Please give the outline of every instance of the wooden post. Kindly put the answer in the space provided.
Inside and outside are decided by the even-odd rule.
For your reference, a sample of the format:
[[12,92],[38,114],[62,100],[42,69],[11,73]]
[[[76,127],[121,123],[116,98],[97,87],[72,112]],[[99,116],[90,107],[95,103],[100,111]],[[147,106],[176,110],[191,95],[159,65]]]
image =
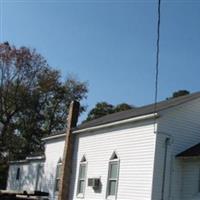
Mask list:
[[58,200],[69,200],[70,184],[71,175],[72,169],[73,148],[74,138],[72,133],[72,129],[77,126],[76,125],[78,120],[79,110],[80,105],[79,102],[75,101],[72,101],[70,105],[68,117],[67,122],[67,126],[65,144],[63,158],[62,165],[61,176],[59,188],[59,193]]

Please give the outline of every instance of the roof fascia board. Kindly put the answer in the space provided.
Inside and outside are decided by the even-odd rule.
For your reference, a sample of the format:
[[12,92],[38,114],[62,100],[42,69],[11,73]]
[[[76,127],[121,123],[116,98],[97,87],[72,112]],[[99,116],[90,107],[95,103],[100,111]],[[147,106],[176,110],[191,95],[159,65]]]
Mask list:
[[[109,127],[122,124],[126,123],[135,122],[143,120],[155,118],[155,117],[157,118],[159,117],[158,113],[152,114],[151,114],[135,117],[123,120],[122,120],[115,122],[110,123],[97,126],[87,128],[73,131],[73,135],[74,134],[80,133],[88,131],[92,131],[100,129]],[[42,139],[42,141],[46,141],[59,138],[63,137],[67,134],[63,133],[65,134],[54,135],[56,136],[50,136]]]
[[27,160],[23,160],[9,161],[9,163],[10,165],[15,164],[27,164],[35,161],[36,162],[42,162],[43,160],[43,163],[45,159],[43,158],[41,159],[35,159]]
[[60,134],[52,136],[47,137],[40,139],[43,141],[47,141],[48,140],[60,138],[65,136],[67,134],[65,133],[61,134]]
[[100,129],[109,127],[122,124],[126,123],[135,122],[143,120],[155,118],[155,117],[157,118],[159,117],[158,113],[153,114],[155,113],[151,114],[150,114],[136,117],[123,120],[122,120],[115,122],[110,123],[97,126],[87,128],[73,131],[73,134],[80,133],[88,131],[91,131]]

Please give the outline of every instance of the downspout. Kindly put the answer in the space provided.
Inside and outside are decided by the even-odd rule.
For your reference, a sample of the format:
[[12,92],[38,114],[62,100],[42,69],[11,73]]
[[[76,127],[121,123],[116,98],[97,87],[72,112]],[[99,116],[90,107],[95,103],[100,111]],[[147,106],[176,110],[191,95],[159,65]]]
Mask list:
[[166,178],[166,170],[167,158],[168,146],[170,139],[168,136],[165,140],[165,147],[164,158],[163,169],[163,173],[162,177],[163,177],[162,181],[161,194],[161,200],[164,200],[165,184]]

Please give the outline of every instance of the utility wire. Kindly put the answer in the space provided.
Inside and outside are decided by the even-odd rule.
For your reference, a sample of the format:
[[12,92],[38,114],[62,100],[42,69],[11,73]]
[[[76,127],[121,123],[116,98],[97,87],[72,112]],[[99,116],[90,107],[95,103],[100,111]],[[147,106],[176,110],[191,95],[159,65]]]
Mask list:
[[157,109],[158,93],[158,89],[159,73],[159,63],[160,47],[160,30],[161,14],[161,0],[158,0],[157,15],[157,33],[156,50],[156,59],[155,76],[155,89],[154,106],[154,133],[156,130],[156,113]]
[[3,42],[3,0],[0,0],[0,43]]

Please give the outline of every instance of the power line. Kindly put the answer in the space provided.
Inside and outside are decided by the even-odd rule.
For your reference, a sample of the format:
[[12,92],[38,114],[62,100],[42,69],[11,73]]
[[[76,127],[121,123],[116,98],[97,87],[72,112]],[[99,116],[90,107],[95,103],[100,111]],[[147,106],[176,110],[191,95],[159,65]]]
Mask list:
[[3,42],[3,0],[0,0],[0,43]]
[[160,44],[160,30],[161,14],[161,0],[158,0],[157,15],[157,33],[156,50],[156,59],[155,76],[155,89],[154,106],[154,116],[155,114],[154,121],[154,133],[156,129],[156,112],[157,108],[158,94],[158,89],[159,73],[159,66]]

